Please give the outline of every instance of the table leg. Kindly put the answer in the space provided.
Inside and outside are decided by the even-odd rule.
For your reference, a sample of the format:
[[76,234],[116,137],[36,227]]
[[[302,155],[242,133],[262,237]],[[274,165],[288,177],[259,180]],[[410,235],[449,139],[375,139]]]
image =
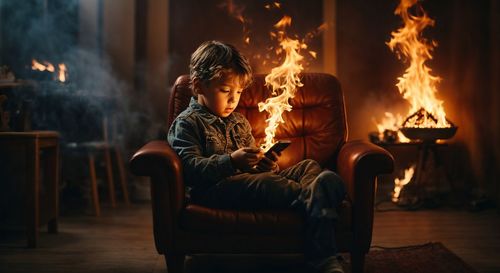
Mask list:
[[27,225],[26,230],[27,233],[28,247],[33,248],[37,246],[39,235],[38,231],[39,227],[39,205],[40,183],[40,161],[39,144],[37,139],[35,139],[26,146],[26,155],[27,171],[26,175],[27,187],[26,221]]
[[48,188],[52,190],[50,194],[49,203],[50,201],[49,207],[50,213],[49,211],[48,232],[51,233],[57,233],[58,231],[57,219],[58,215],[58,199],[59,173],[59,146],[57,145],[47,150],[47,170],[46,181],[52,185]]

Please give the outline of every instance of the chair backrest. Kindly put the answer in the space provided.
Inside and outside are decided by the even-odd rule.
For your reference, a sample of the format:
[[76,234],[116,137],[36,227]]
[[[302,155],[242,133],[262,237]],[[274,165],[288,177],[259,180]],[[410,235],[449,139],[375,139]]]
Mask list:
[[[347,138],[347,128],[343,95],[341,89],[339,81],[332,75],[321,73],[304,73],[300,75],[303,86],[298,89],[296,95],[290,102],[293,108],[291,112],[284,112],[283,117],[285,122],[277,128],[275,139],[287,139],[292,141],[291,145],[283,152],[279,162],[280,167],[285,168],[305,158],[315,159],[326,167],[335,169],[335,163],[338,151]],[[253,83],[243,93],[236,111],[242,112],[249,121],[253,128],[252,132],[258,144],[262,142],[265,136],[267,112],[259,112],[258,103],[264,101],[271,95],[271,91],[265,86],[265,74],[255,74]],[[192,93],[189,82],[189,76],[183,75],[178,78],[173,86],[169,106],[168,127],[172,123],[176,116],[188,106]]]

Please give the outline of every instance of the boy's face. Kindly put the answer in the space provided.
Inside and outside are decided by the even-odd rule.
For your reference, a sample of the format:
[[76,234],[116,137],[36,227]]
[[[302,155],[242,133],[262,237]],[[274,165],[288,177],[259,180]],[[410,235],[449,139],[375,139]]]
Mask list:
[[198,103],[205,106],[214,114],[220,117],[227,117],[232,113],[237,106],[242,92],[242,90],[239,77],[229,72],[225,72],[221,78],[212,80],[208,83],[204,83],[198,82],[194,84],[199,89],[197,90],[198,96]]

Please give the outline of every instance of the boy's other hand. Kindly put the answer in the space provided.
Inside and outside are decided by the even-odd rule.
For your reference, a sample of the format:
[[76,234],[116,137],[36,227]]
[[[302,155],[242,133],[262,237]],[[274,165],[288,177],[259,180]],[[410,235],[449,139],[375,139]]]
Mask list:
[[270,151],[272,152],[268,154],[267,153],[266,158],[267,158],[275,162],[277,161],[279,156],[281,156],[281,152]]
[[276,167],[276,162],[278,159],[278,155],[276,152],[272,151],[272,153],[267,156],[265,156],[257,163],[256,168],[261,171],[270,171],[275,169]]
[[260,148],[243,147],[237,150],[230,154],[231,160],[232,163],[234,167],[241,170],[245,170],[251,168],[257,164],[259,163],[259,162],[264,156]]

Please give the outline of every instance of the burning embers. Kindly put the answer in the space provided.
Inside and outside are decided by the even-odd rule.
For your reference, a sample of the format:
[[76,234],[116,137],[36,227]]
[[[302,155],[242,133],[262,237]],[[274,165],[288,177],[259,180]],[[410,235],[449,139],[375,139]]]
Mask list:
[[433,142],[439,139],[447,139],[452,137],[456,133],[457,127],[453,125],[450,121],[446,120],[450,126],[446,127],[426,126],[429,122],[435,122],[432,124],[438,124],[438,119],[425,109],[421,107],[418,111],[411,115],[404,121],[403,125],[400,129],[403,134],[410,139],[415,140],[428,141]]
[[67,69],[65,64],[61,63],[57,65],[57,73],[55,66],[51,63],[46,61],[40,62],[35,59],[32,59],[32,62],[31,69],[35,71],[38,71],[46,73],[46,77],[51,78],[60,82],[66,82],[67,78]]
[[[432,58],[431,52],[437,44],[434,40],[429,42],[420,35],[426,27],[434,25],[434,20],[428,17],[420,5],[416,5],[418,0],[402,0],[394,12],[403,19],[404,26],[391,33],[392,37],[390,41],[386,43],[391,50],[397,54],[398,58],[403,58],[409,65],[403,76],[399,77],[396,85],[403,98],[409,102],[410,106],[406,119],[401,123],[402,118],[394,118],[401,115],[386,114],[386,117],[395,117],[384,123],[392,125],[388,127],[377,123],[379,133],[377,141],[390,142],[407,142],[411,140],[433,140],[449,138],[453,136],[457,129],[446,117],[442,100],[436,99],[437,85],[442,78],[431,75],[431,69],[424,63]],[[410,13],[410,8],[414,8],[416,15]],[[401,139],[399,131],[407,137]]]

